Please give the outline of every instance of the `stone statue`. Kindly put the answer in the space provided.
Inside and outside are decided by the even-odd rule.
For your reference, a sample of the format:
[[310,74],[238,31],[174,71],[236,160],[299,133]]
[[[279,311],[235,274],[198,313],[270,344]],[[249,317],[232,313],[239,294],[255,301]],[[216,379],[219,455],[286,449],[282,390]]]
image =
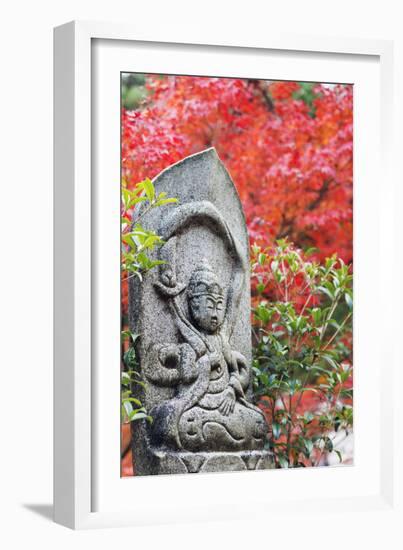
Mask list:
[[[245,357],[240,353],[231,349],[228,339],[221,329],[225,318],[225,293],[217,277],[205,261],[193,271],[188,285],[185,289],[189,314],[187,318],[173,306],[174,321],[183,339],[183,343],[177,344],[166,343],[152,345],[145,363],[144,374],[147,379],[157,384],[177,387],[176,396],[155,406],[150,412],[153,418],[152,441],[155,445],[163,444],[177,450],[184,449],[191,451],[231,451],[262,448],[267,427],[262,412],[245,398],[245,393],[250,383],[250,368]],[[162,285],[158,288],[164,293]],[[173,298],[167,293],[168,300]]]
[[130,311],[132,330],[140,335],[138,353],[145,388],[140,396],[153,420],[152,424],[133,425],[133,456],[137,475],[270,468],[272,464],[271,454],[263,449],[268,428],[263,413],[252,402],[251,377],[250,290],[248,272],[248,239],[242,209],[232,182],[213,148],[187,158],[160,174],[154,182],[158,192],[163,190],[180,199],[180,206],[171,206],[158,220],[156,211],[144,218],[150,227],[155,226],[165,242],[158,254],[164,262],[156,273],[141,285],[133,282],[130,289]]

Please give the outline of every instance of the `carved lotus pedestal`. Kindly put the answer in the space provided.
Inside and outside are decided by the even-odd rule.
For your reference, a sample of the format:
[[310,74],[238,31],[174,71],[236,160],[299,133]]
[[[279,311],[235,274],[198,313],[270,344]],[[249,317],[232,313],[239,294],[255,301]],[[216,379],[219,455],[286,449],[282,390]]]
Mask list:
[[153,420],[152,424],[145,422],[135,422],[132,439],[135,470],[138,475],[267,469],[272,467],[271,453],[264,450],[268,429],[264,414],[254,403],[251,376],[251,355],[249,243],[243,212],[236,190],[229,175],[213,148],[185,159],[161,173],[154,182],[157,191],[179,199],[179,204],[142,212],[142,222],[146,228],[155,230],[165,241],[155,258],[163,261],[158,271],[150,272],[141,285],[134,277],[131,281],[129,307],[131,330],[139,336],[137,350],[140,371],[145,383],[142,389],[134,388]]

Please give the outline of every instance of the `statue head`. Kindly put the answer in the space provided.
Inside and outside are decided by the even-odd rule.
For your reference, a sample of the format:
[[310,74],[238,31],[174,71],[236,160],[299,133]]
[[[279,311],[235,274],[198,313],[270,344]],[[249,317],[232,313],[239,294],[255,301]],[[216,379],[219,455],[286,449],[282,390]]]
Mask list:
[[224,291],[215,273],[205,260],[202,264],[195,269],[192,274],[188,286],[187,293],[190,313],[193,321],[198,328],[203,331],[212,334],[216,332],[221,326],[224,320],[225,313],[224,304]]

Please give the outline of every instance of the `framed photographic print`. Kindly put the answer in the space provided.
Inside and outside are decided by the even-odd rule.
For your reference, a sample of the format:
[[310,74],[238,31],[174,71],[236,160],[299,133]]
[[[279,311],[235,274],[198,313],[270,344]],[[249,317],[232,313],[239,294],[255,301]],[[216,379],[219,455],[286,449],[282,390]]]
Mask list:
[[262,41],[226,43],[208,39],[205,44],[190,43],[186,37],[149,37],[124,25],[70,23],[55,29],[55,521],[76,528],[214,519],[245,518],[272,513],[277,502],[311,501],[331,508],[343,502],[358,509],[383,509],[392,502],[393,460],[391,453],[393,403],[382,381],[392,376],[393,353],[386,343],[386,321],[371,322],[373,310],[390,308],[384,291],[391,283],[391,274],[380,268],[392,245],[387,237],[394,190],[380,192],[380,174],[387,174],[390,143],[392,48],[389,42],[274,35]]

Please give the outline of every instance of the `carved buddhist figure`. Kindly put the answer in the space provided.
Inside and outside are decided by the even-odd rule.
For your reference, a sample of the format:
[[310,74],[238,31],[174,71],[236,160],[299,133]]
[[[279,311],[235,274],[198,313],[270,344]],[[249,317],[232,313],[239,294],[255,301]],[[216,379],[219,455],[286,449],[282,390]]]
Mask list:
[[173,386],[177,389],[174,397],[154,407],[150,412],[154,420],[151,432],[151,441],[153,445],[188,451],[225,451],[262,449],[267,428],[262,412],[246,399],[245,393],[250,383],[250,368],[244,356],[239,352],[231,349],[223,328],[226,309],[226,291],[207,262],[203,262],[193,272],[185,289],[188,315],[172,307],[177,327],[184,342],[177,344],[165,343],[151,346],[146,363],[145,376],[155,384]]
[[265,469],[272,466],[271,452],[264,448],[268,429],[263,413],[252,403],[249,253],[249,240],[241,204],[233,182],[213,148],[183,159],[163,172],[155,180],[156,189],[178,198],[180,203],[166,206],[162,216],[159,209],[139,210],[144,226],[157,231],[164,242],[153,258],[160,261],[159,268],[152,271],[141,284],[135,277],[130,280],[130,329],[140,336],[137,341],[137,355],[144,386],[135,385],[134,390],[152,418],[152,423],[143,421],[132,424],[132,447],[135,472],[139,475],[206,472],[228,470]]

